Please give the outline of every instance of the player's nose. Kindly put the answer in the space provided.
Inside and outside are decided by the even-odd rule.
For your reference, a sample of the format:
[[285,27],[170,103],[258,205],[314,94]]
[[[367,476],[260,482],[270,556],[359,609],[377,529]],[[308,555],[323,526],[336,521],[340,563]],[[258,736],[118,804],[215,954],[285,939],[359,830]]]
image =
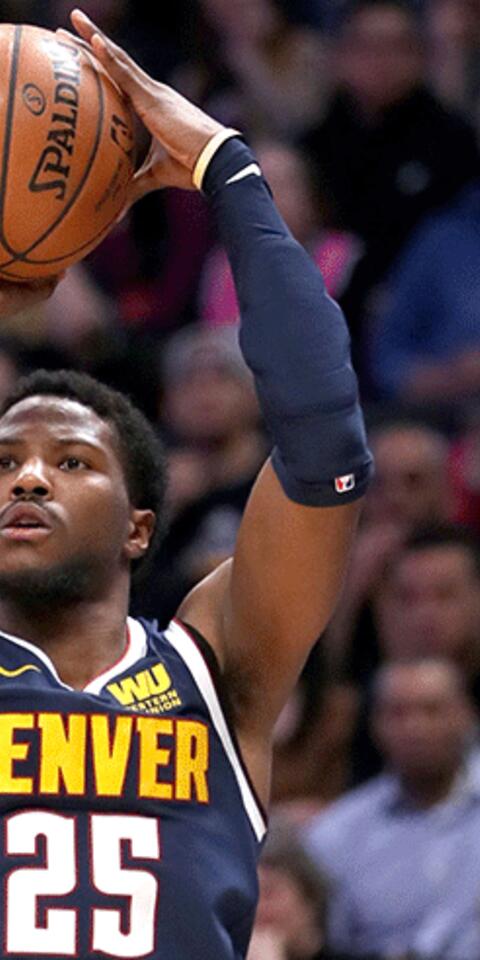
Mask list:
[[48,470],[46,466],[40,458],[36,457],[24,462],[21,467],[12,480],[11,493],[11,498],[13,499],[28,495],[32,495],[46,499],[51,499],[52,495],[52,485]]

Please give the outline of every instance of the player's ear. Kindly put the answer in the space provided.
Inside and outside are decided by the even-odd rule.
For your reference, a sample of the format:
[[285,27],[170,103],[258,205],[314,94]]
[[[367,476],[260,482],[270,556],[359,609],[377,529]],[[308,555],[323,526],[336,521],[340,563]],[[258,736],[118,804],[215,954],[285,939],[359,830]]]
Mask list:
[[125,552],[127,559],[132,560],[140,558],[147,550],[154,530],[156,517],[153,511],[146,509],[133,509],[130,516],[128,532],[128,538],[125,545]]

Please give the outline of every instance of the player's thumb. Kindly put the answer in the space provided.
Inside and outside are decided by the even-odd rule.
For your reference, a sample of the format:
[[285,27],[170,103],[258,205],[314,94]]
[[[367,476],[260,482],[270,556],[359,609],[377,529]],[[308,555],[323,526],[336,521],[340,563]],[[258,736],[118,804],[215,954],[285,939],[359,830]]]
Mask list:
[[184,189],[194,189],[189,170],[166,152],[158,142],[154,140],[150,151],[144,163],[134,175],[129,186],[127,196],[127,203],[128,207],[150,192],[167,187],[174,187]]

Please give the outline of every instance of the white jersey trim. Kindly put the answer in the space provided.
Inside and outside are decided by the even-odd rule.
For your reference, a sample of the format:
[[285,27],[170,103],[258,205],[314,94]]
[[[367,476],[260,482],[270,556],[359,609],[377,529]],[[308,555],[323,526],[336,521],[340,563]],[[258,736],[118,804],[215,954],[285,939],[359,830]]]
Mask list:
[[109,668],[101,674],[97,676],[84,687],[82,692],[95,694],[99,694],[105,685],[114,677],[127,670],[139,660],[145,657],[147,652],[147,641],[145,629],[140,622],[130,617],[127,617],[127,624],[129,641],[121,658],[118,660]]
[[213,725],[219,737],[232,768],[238,784],[244,807],[258,841],[262,840],[266,832],[266,827],[264,818],[244,771],[225,719],[209,669],[197,645],[187,632],[180,624],[172,621],[164,633],[165,638],[175,649],[187,667],[209,711]]

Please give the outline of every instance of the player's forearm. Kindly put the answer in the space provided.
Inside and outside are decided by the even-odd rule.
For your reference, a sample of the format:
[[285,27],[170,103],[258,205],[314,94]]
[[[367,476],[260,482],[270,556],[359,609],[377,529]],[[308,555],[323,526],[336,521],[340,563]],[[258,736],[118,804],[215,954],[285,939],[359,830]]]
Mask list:
[[[265,182],[254,173],[232,183],[230,179],[256,161],[241,140],[230,140],[220,149],[208,168],[202,186],[212,199],[223,241],[233,270],[242,316],[240,342],[246,361],[254,374],[261,406],[275,442],[274,465],[286,492],[293,500],[310,505],[343,503],[360,495],[368,482],[371,458],[366,445],[355,374],[351,368],[348,331],[341,310],[327,295],[321,275],[306,252],[292,237],[275,207]],[[334,480],[348,476],[350,489],[337,493]]]

